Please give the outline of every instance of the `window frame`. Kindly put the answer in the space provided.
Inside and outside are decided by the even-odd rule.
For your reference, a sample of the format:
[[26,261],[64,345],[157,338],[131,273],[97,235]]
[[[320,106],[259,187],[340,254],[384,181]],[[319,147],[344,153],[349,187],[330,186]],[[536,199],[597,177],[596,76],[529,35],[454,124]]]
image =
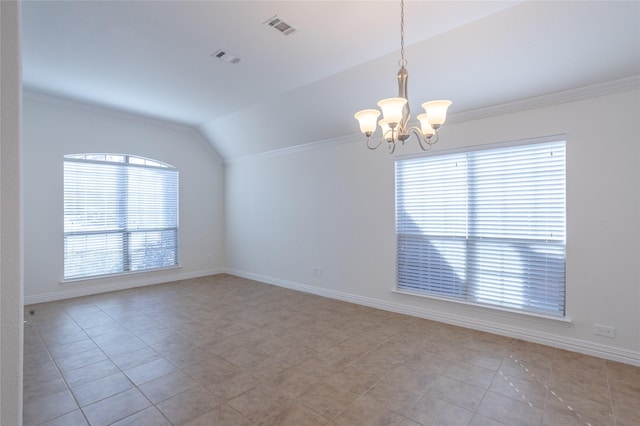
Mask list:
[[[567,137],[563,134],[549,136],[487,144],[401,156],[397,156],[394,161],[395,217],[396,254],[395,261],[396,281],[392,292],[453,303],[493,311],[510,313],[567,323],[571,322],[567,311],[568,305],[567,276],[566,272],[567,260],[567,241],[566,237],[567,221],[566,191],[567,183]],[[563,308],[561,316],[545,312],[541,312],[528,309],[523,309],[471,300],[469,296],[459,297],[442,293],[439,294],[425,290],[415,289],[409,289],[400,285],[400,234],[399,229],[398,164],[403,161],[429,157],[446,156],[529,145],[541,144],[562,141],[564,150],[563,179],[563,222],[564,232],[562,244],[564,273],[562,284],[563,288]],[[469,261],[465,260],[465,272],[465,292],[471,294],[478,291],[476,284],[468,284],[466,275],[470,274]],[[465,251],[468,251],[470,239],[468,233],[465,237]],[[452,240],[459,239],[455,234],[443,238]],[[467,210],[467,221],[469,214]]]
[[[134,274],[170,269],[179,268],[179,227],[179,172],[177,168],[169,164],[156,160],[129,154],[99,153],[81,153],[63,155],[63,221],[63,278],[60,283],[66,283]],[[114,186],[114,190],[117,194],[114,207],[119,213],[111,217],[119,222],[118,226],[112,229],[84,230],[69,230],[67,222],[67,173],[66,168],[68,163],[93,164],[105,166],[113,165],[117,180],[124,179],[125,183],[121,182]],[[166,225],[158,227],[141,226],[137,228],[127,223],[127,218],[134,210],[139,215],[134,207],[126,207],[132,201],[134,194],[129,188],[132,171],[135,177],[135,169],[144,170],[150,170],[154,169],[174,173],[168,177],[173,189],[169,196],[170,205],[168,209],[162,209],[162,215],[168,215],[174,217],[173,221],[175,226]],[[122,239],[119,245],[121,253],[120,270],[113,272],[103,272],[87,275],[71,274],[67,272],[67,237],[120,234]],[[135,251],[130,240],[133,234],[146,234],[155,232],[161,234],[167,232],[171,233],[172,247],[168,254],[173,253],[171,263],[159,266],[136,268],[132,266]],[[144,255],[136,260],[147,261]],[[149,178],[140,173],[143,181]],[[156,213],[161,210],[143,210],[147,212],[152,211]],[[99,254],[99,249],[94,251]],[[164,198],[162,203],[167,202]],[[160,239],[165,238],[159,235]]]

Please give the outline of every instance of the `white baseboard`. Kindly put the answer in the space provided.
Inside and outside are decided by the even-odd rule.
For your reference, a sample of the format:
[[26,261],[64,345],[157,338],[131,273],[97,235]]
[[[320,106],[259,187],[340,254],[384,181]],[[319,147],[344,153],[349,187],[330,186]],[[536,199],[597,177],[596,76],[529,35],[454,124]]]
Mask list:
[[145,274],[135,274],[130,277],[123,275],[115,281],[111,278],[110,282],[102,284],[71,287],[65,287],[58,291],[25,296],[24,301],[25,305],[48,302],[109,292],[165,283],[169,282],[220,274],[225,272],[223,268],[217,268],[215,269],[202,270],[173,274],[155,274],[151,276],[142,276]]
[[474,318],[440,312],[436,313],[410,306],[333,290],[298,283],[254,273],[232,269],[227,269],[223,272],[233,275],[264,283],[317,295],[389,311],[427,319],[449,324],[519,339],[558,348],[628,364],[640,366],[640,352],[600,344],[584,340],[566,337],[504,324],[480,320]]
[[479,320],[475,318],[439,312],[432,312],[411,306],[303,284],[255,273],[225,268],[218,268],[177,274],[166,274],[134,279],[120,280],[103,284],[83,287],[66,288],[59,291],[25,296],[24,301],[25,305],[35,304],[145,286],[226,273],[264,283],[325,297],[389,311],[413,316],[523,340],[633,365],[640,366],[640,352],[600,344],[588,341],[556,335],[488,321]]

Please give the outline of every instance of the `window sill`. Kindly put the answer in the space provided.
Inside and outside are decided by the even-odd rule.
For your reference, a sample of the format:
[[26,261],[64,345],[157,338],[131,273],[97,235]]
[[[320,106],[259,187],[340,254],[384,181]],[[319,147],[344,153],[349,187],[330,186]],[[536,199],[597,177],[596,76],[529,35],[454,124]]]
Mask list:
[[392,289],[392,292],[397,294],[415,297],[419,297],[455,305],[471,311],[488,313],[505,317],[512,319],[517,319],[532,320],[563,327],[568,327],[572,324],[572,320],[568,317],[556,317],[511,309],[474,303],[450,298],[436,296],[403,290]]
[[148,273],[164,271],[176,269],[180,269],[182,265],[178,265],[174,266],[158,268],[136,271],[126,272],[114,274],[100,275],[88,277],[84,277],[69,279],[64,279],[60,281],[60,284],[64,286],[72,286],[81,284],[85,282],[89,282],[93,281],[115,279]]

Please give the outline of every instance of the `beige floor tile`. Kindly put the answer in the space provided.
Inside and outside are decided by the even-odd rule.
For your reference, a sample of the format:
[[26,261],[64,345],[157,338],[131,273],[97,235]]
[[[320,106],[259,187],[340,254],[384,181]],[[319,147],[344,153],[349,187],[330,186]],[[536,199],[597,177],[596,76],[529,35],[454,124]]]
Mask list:
[[98,349],[98,347],[92,339],[87,338],[82,340],[75,342],[67,344],[61,344],[57,342],[53,344],[47,346],[48,351],[50,352],[54,359],[63,359],[68,356],[70,356],[94,349]]
[[96,348],[64,357],[56,359],[56,364],[61,371],[66,371],[92,364],[108,359],[102,350]]
[[143,410],[129,416],[112,424],[111,426],[171,426],[171,424],[157,408],[153,407],[148,407]]
[[[550,395],[543,412],[542,426],[585,426],[589,420],[587,419],[581,414],[569,409],[566,403],[562,402]],[[593,426],[595,426],[594,423],[589,423]]]
[[610,390],[606,383],[588,382],[586,377],[579,381],[569,380],[566,382],[557,382],[549,386],[551,395],[566,402],[566,403],[578,408],[593,407],[604,407],[605,410],[611,410],[612,406]]
[[66,390],[61,392],[36,399],[25,401],[23,408],[23,426],[27,426],[38,425],[46,421],[52,420],[65,414],[69,413],[79,408],[70,391]]
[[114,320],[110,320],[112,321],[108,323],[99,324],[89,328],[84,328],[85,333],[92,338],[97,338],[109,334],[116,332],[123,332],[127,330],[123,327]]
[[111,361],[122,370],[126,370],[151,361],[161,358],[161,355],[150,347],[146,347],[124,354],[111,358]]
[[134,384],[138,386],[142,384],[177,370],[175,366],[164,358],[158,358],[158,359],[148,362],[126,370],[124,372]]
[[121,327],[112,330],[108,333],[103,334],[99,336],[93,337],[93,341],[100,347],[108,346],[116,344],[125,344],[132,340],[137,340],[136,336],[132,333],[125,329]]
[[61,416],[54,419],[41,424],[38,426],[90,426],[86,419],[80,408],[67,414]]
[[417,403],[408,412],[405,416],[425,426],[438,425],[468,425],[473,416],[473,412],[460,407],[443,400],[434,395],[429,392],[419,399]]
[[399,424],[399,426],[422,426],[421,424],[410,419],[405,417]]
[[438,376],[429,390],[429,395],[436,397],[442,400],[473,412],[477,410],[486,392],[484,388],[475,386],[444,376]]
[[607,360],[606,362],[607,375],[611,383],[621,382],[631,384],[636,384],[640,383],[640,368],[626,364],[621,363]]
[[488,369],[493,370],[497,370],[503,361],[504,355],[471,347],[466,346],[461,352],[459,358],[461,361]]
[[551,373],[551,362],[539,361],[538,356],[530,357],[531,359],[527,360],[512,354],[510,354],[504,358],[498,370],[500,372],[504,375],[510,377],[537,381],[544,384],[549,384]]
[[253,363],[245,369],[248,373],[264,383],[269,383],[277,379],[281,372],[289,368],[288,364],[275,358],[266,357]]
[[270,424],[282,426],[314,426],[326,424],[328,420],[319,414],[301,404],[294,402],[288,406],[282,411],[279,414],[272,422],[266,423],[258,422],[258,424]]
[[320,355],[320,352],[314,349],[309,348],[301,344],[292,344],[284,346],[278,350],[273,354],[274,357],[288,364],[288,365],[295,366],[312,357]]
[[206,341],[199,343],[200,346],[214,354],[219,356],[251,342],[250,333],[252,332],[229,336],[222,336],[214,340],[206,342]]
[[225,405],[222,405],[202,415],[191,420],[182,426],[211,426],[215,425],[234,426],[252,426],[253,424],[247,419],[243,417],[233,409]]
[[29,381],[36,381],[36,382],[53,380],[60,377],[60,372],[56,365],[52,360],[47,362],[43,363],[36,366],[32,366],[25,369],[23,374],[24,380]]
[[279,392],[285,396],[293,399],[297,398],[322,380],[322,378],[312,374],[301,368],[295,366],[286,369],[277,375],[274,379],[267,382],[270,386],[277,388]]
[[422,349],[404,358],[403,363],[415,369],[436,374],[441,374],[447,369],[451,361],[433,352]]
[[147,344],[142,341],[136,337],[126,339],[122,339],[105,345],[100,345],[100,349],[108,356],[111,358],[121,355],[130,353],[147,347]]
[[36,400],[47,396],[61,392],[68,389],[67,385],[61,375],[57,374],[53,379],[43,381],[39,381],[37,377],[31,380],[25,380],[23,391],[23,398],[25,403],[26,403],[32,400]]
[[359,396],[363,395],[371,389],[384,375],[384,371],[372,371],[358,365],[352,365],[339,372],[332,374],[326,379],[326,383],[334,387],[344,389]]
[[190,344],[184,346],[177,350],[162,354],[166,359],[179,368],[183,368],[189,365],[194,364],[216,356],[205,349],[195,345]]
[[228,401],[228,405],[237,411],[251,421],[257,424],[273,424],[274,421],[280,414],[292,401],[279,393],[277,390],[265,385],[260,385]]
[[40,333],[43,340],[47,345],[60,344],[69,344],[83,340],[88,338],[87,334],[77,325],[69,325],[63,327],[41,331]]
[[420,397],[426,393],[434,384],[437,378],[435,374],[424,373],[418,370],[413,369],[405,365],[400,365],[392,370],[373,387],[367,394],[376,399],[384,406],[399,413],[403,413],[410,409]]
[[64,372],[63,375],[69,386],[73,387],[99,379],[119,372],[120,371],[116,365],[110,360],[105,360],[99,362],[72,370]]
[[200,383],[205,386],[212,384],[238,369],[239,368],[222,358],[217,356],[213,356],[210,358],[205,360],[188,366],[181,370]]
[[386,350],[387,351],[375,349],[369,352],[368,352],[354,360],[353,364],[365,369],[372,371],[387,372],[403,362],[403,358],[397,356],[393,352]]
[[240,368],[238,368],[222,376],[217,377],[214,381],[209,383],[205,387],[225,402],[236,397],[237,396],[260,385],[261,382]]
[[240,346],[222,354],[220,357],[233,364],[239,367],[247,367],[256,362],[263,360],[268,355],[258,349],[260,347],[248,342],[247,344]]
[[398,425],[405,419],[401,415],[381,405],[376,399],[365,395],[357,400],[352,404],[341,414],[333,421],[337,424],[354,425]]
[[535,425],[539,425],[542,420],[542,410],[531,405],[526,402],[517,400],[489,391],[486,394],[477,411],[478,414],[509,425],[513,425],[517,424],[522,426]]
[[117,394],[133,387],[133,385],[129,379],[121,372],[117,372],[117,373],[89,382],[70,388],[79,405],[82,407]]
[[496,371],[463,362],[455,361],[451,361],[442,374],[457,380],[476,386],[487,389],[492,382],[496,374]]
[[[191,424],[249,425],[277,423],[351,425],[401,424],[405,426],[458,423],[485,426],[541,424],[550,425],[640,425],[640,368],[517,340],[275,287],[228,275],[219,275],[25,307],[24,362],[24,399],[25,425],[49,421],[50,425],[85,424],[86,418],[98,424],[168,424],[169,419],[157,408],[161,406],[178,423],[190,417]],[[79,412],[75,398],[84,406]]]
[[543,384],[535,380],[524,379],[517,377],[510,377],[498,372],[489,388],[490,391],[518,400],[533,404],[536,408],[544,408],[545,401],[547,396],[547,387]]
[[222,402],[218,397],[201,386],[197,386],[189,389],[157,404],[156,407],[174,424],[181,424],[191,420],[211,410],[217,406]]
[[640,422],[640,409],[637,405],[635,406],[625,406],[615,410],[616,426],[637,426]]
[[195,387],[200,386],[198,382],[183,372],[178,370],[165,375],[145,383],[138,387],[152,403],[156,404],[180,393]]
[[132,388],[116,395],[110,397],[94,403],[82,408],[82,410],[92,426],[99,426],[108,425],[134,414],[150,406],[151,404],[138,389]]
[[90,329],[94,329],[98,327],[107,327],[105,328],[117,327],[117,322],[100,310],[93,312],[89,313],[72,317],[77,324],[86,332]]
[[301,396],[298,401],[328,419],[332,419],[338,415],[357,399],[357,395],[348,391],[341,387],[335,387],[326,383],[322,383],[315,386]]
[[163,325],[162,324],[159,328],[155,329],[146,330],[142,333],[138,334],[140,340],[152,347],[159,345],[175,343],[181,336],[179,334]]
[[475,414],[472,420],[469,424],[469,426],[510,426],[492,419],[487,418],[482,416],[478,414]]

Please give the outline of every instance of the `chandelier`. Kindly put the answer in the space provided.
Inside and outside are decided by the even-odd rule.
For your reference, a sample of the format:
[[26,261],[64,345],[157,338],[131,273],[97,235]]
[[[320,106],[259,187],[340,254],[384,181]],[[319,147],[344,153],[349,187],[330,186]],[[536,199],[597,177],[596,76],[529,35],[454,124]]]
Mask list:
[[[398,97],[382,99],[376,104],[382,109],[383,120],[377,121],[381,111],[374,109],[366,109],[358,112],[353,116],[359,121],[360,129],[367,138],[367,147],[371,150],[376,150],[385,140],[390,154],[394,152],[398,142],[404,143],[412,134],[416,136],[420,147],[426,151],[439,140],[438,130],[445,121],[447,110],[452,102],[448,100],[438,100],[426,102],[421,105],[425,112],[416,117],[420,123],[420,127],[410,125],[410,111],[407,92],[408,71],[406,69],[407,62],[404,51],[404,0],[401,0],[400,38],[401,46],[401,58],[398,63],[400,69],[397,74],[398,84]],[[376,129],[379,124],[382,134],[378,142],[371,146],[371,138]]]

